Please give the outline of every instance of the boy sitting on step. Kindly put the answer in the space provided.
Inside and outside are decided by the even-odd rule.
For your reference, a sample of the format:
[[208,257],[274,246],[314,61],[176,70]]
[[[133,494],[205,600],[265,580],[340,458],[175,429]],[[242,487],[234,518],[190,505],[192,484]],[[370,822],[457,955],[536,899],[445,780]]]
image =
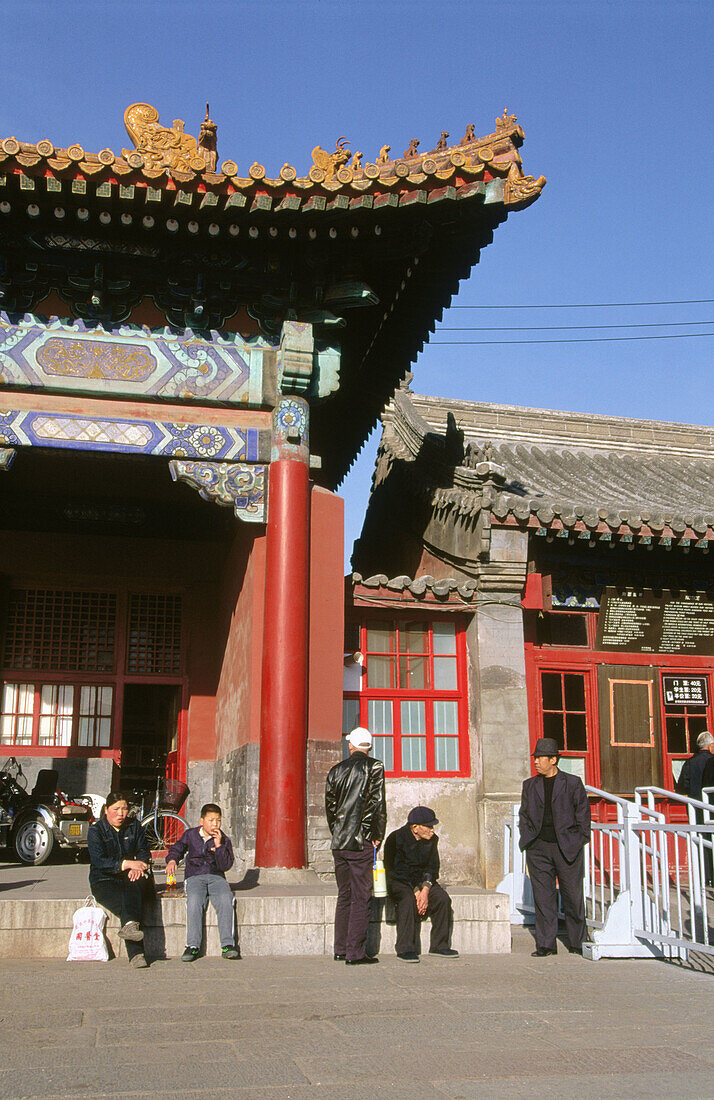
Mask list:
[[187,902],[187,929],[186,946],[181,961],[194,961],[198,956],[203,933],[203,915],[210,900],[216,912],[223,958],[240,959],[240,953],[235,944],[234,915],[234,903],[232,891],[224,876],[233,865],[234,857],[230,839],[221,830],[222,810],[216,803],[207,803],[202,807],[198,826],[187,830],[179,840],[171,846],[168,852],[166,868],[167,875],[176,873],[178,862],[186,855],[184,883]]

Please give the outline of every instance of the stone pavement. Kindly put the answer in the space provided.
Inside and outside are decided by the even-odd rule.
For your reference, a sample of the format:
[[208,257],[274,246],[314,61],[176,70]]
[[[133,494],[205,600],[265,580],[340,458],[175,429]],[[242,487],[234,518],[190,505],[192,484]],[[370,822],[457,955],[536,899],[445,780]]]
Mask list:
[[349,968],[328,958],[248,958],[234,963],[208,957],[188,965],[176,960],[155,962],[148,971],[132,971],[124,958],[105,964],[67,964],[54,960],[0,960],[1,1098],[109,1098],[287,1100],[409,1100],[426,1095],[454,1100],[543,1098],[673,1098],[714,1097],[714,1048],[709,1033],[714,977],[711,958],[686,967],[657,961],[587,961],[561,951],[557,958],[532,959],[530,933],[516,928],[513,955],[465,957],[455,962],[428,957],[411,967],[386,954],[377,967]]

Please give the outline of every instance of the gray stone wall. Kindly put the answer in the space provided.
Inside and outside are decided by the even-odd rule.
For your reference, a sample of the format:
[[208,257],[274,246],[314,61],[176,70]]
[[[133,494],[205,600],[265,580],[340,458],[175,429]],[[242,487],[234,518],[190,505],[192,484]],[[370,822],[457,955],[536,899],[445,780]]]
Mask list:
[[325,818],[324,799],[325,781],[328,770],[342,758],[343,741],[325,741],[309,740],[308,745],[308,820],[307,825],[308,837],[308,864],[322,878],[331,879],[334,874],[334,866],[331,853],[331,836]]
[[[211,761],[189,761],[187,767],[187,782],[190,792],[186,802],[180,813],[185,817],[190,827],[198,824],[201,806],[208,802],[217,802],[221,804],[215,790],[215,763]],[[228,832],[226,820],[224,827]]]
[[213,774],[213,797],[222,807],[226,831],[231,837],[236,857],[236,863],[242,863],[246,867],[253,866],[254,860],[258,795],[259,749],[255,743],[247,743],[215,762]]
[[529,739],[523,622],[520,597],[526,574],[528,543],[527,532],[495,528],[492,539],[487,591],[479,593],[477,609],[467,635],[469,654],[469,689],[473,707],[472,744],[477,757],[474,774],[480,776],[480,793],[476,824],[477,846],[479,854],[479,883],[491,889],[502,878],[503,825],[513,803],[519,801],[522,781],[529,775]]
[[[113,761],[107,758],[54,758],[46,756],[30,757],[17,757],[27,781],[27,791],[32,791],[39,769],[55,769],[58,773],[58,788],[70,795],[74,796],[86,793],[97,794],[105,798],[111,788]],[[0,768],[6,759],[3,754],[0,758]]]

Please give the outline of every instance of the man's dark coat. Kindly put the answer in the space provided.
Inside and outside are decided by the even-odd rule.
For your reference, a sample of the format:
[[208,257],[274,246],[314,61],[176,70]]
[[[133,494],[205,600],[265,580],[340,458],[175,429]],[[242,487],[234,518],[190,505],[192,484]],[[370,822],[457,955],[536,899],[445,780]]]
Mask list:
[[[566,860],[572,862],[582,848],[590,839],[591,814],[586,791],[579,777],[559,770],[555,777],[552,795],[552,806],[553,824],[558,846]],[[538,775],[526,780],[523,784],[519,820],[521,850],[525,850],[539,834],[543,823],[544,803],[544,782],[542,776]]]

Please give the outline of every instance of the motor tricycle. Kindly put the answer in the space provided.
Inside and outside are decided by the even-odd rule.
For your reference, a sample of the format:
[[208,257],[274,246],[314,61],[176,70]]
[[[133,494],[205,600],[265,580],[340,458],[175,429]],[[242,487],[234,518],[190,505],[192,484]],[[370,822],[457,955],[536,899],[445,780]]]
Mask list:
[[20,861],[26,864],[41,865],[47,861],[55,845],[76,850],[86,848],[88,828],[95,820],[90,802],[82,799],[73,799],[57,789],[58,773],[53,769],[41,769],[31,792],[26,791],[26,778],[16,758],[9,758],[0,771],[0,845],[12,847]]

